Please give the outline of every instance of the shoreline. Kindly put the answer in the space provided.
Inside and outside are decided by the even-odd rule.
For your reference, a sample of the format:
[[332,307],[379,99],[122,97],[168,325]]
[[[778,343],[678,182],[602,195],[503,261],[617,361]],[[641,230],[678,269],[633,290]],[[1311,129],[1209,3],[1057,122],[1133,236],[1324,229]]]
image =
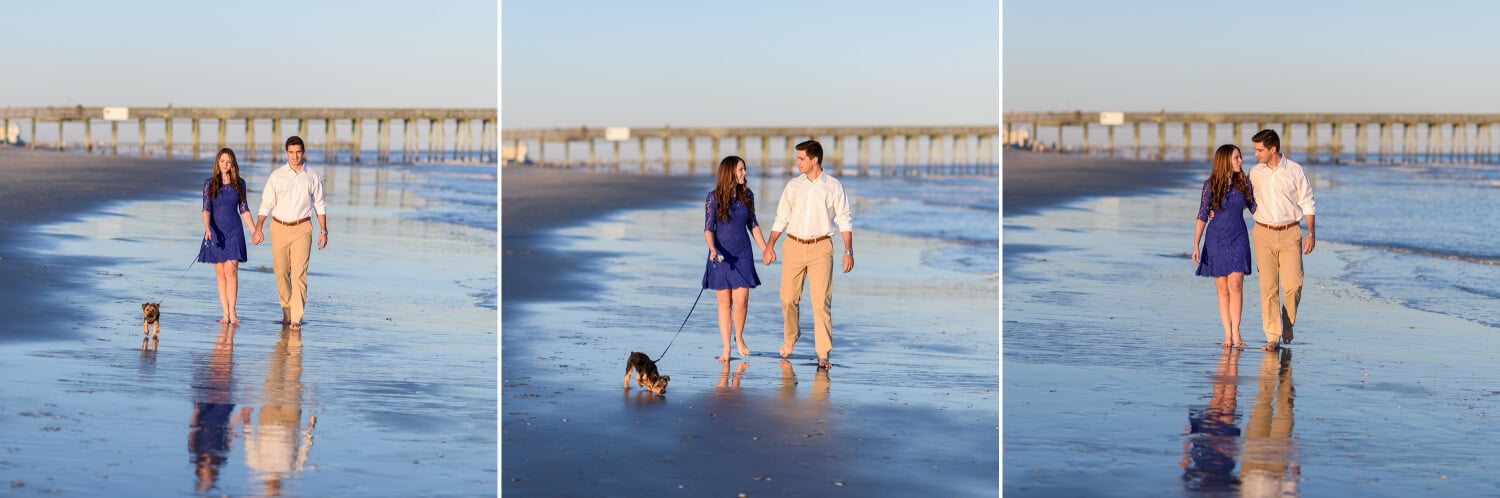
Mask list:
[[62,340],[83,337],[70,329],[52,326],[58,316],[63,316],[69,312],[58,305],[56,294],[79,288],[96,262],[78,258],[60,259],[37,247],[39,240],[30,231],[39,226],[76,219],[114,203],[172,198],[181,195],[195,195],[211,164],[209,160],[193,161],[89,155],[28,150],[15,147],[0,147],[0,298],[12,308],[13,317],[6,333],[0,335],[0,342],[16,340]]

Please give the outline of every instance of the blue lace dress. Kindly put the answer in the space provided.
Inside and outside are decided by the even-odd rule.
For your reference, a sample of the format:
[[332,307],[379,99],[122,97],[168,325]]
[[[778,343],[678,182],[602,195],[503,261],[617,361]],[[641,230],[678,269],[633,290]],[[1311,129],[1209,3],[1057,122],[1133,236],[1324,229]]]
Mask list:
[[241,262],[247,261],[247,253],[243,225],[240,214],[248,211],[247,199],[242,199],[236,189],[228,185],[222,185],[215,199],[210,197],[209,192],[212,182],[219,180],[216,176],[205,181],[203,188],[202,210],[210,212],[210,229],[214,240],[203,242],[197,261],[205,263],[216,263],[234,260]]
[[[754,266],[756,260],[749,231],[759,226],[754,214],[736,197],[731,196],[729,220],[717,219],[718,201],[711,190],[706,201],[704,230],[713,232],[715,249],[724,260],[719,263],[707,262],[702,283],[703,288],[718,290],[740,288],[754,288],[761,284]],[[752,205],[754,201],[753,191],[749,195]]]
[[1247,203],[1245,197],[1238,189],[1230,188],[1221,201],[1219,210],[1213,212],[1213,220],[1209,219],[1211,193],[1209,183],[1205,180],[1197,219],[1208,223],[1205,229],[1203,247],[1200,253],[1200,262],[1195,275],[1207,277],[1215,277],[1226,276],[1234,272],[1241,272],[1247,275],[1251,274],[1251,252],[1249,236],[1243,214],[1247,209],[1254,214],[1256,207],[1254,203]]

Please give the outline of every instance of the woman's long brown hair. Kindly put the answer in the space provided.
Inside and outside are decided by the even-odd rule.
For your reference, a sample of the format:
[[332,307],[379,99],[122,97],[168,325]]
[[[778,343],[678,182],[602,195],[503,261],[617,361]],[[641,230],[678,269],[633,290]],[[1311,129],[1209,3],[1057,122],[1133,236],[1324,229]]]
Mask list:
[[721,160],[717,172],[717,177],[714,195],[717,202],[717,219],[726,220],[730,219],[730,206],[731,198],[738,198],[747,208],[752,216],[754,215],[754,207],[749,188],[737,182],[735,173],[738,165],[744,162],[739,156],[731,155]]
[[1231,144],[1224,144],[1217,149],[1214,156],[1211,173],[1208,180],[1210,192],[1210,208],[1214,211],[1220,210],[1223,199],[1231,187],[1241,192],[1245,199],[1247,204],[1254,203],[1253,193],[1250,188],[1247,177],[1243,171],[1239,172],[1233,171],[1231,164],[1232,155],[1241,149]]
[[210,179],[210,185],[208,191],[209,199],[216,199],[222,186],[222,175],[217,165],[220,157],[227,154],[230,160],[232,177],[232,184],[239,195],[240,202],[248,202],[245,196],[245,183],[240,173],[235,155],[231,148],[224,147],[217,153],[213,162],[213,174]]

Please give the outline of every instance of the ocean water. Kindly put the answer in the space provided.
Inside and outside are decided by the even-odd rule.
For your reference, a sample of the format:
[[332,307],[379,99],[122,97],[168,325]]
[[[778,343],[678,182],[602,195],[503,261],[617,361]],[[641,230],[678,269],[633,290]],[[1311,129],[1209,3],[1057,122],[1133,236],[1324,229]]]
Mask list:
[[1319,241],[1354,245],[1361,249],[1349,252],[1343,277],[1379,297],[1394,300],[1413,308],[1445,314],[1500,328],[1500,307],[1493,305],[1500,296],[1500,245],[1495,244],[1500,222],[1493,214],[1493,206],[1500,205],[1500,166],[1476,164],[1435,164],[1431,165],[1319,165],[1309,167],[1317,201]]

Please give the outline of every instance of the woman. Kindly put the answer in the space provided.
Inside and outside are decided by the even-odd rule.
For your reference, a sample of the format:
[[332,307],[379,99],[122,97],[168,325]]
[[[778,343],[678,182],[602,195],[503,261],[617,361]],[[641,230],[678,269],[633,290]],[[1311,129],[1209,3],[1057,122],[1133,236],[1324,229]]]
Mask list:
[[[1245,208],[1254,213],[1256,208],[1253,191],[1246,174],[1241,171],[1242,161],[1240,149],[1236,145],[1226,144],[1217,149],[1213,160],[1211,173],[1203,186],[1194,237],[1193,262],[1198,265],[1196,275],[1214,278],[1218,293],[1218,306],[1225,337],[1222,347],[1244,347],[1240,331],[1243,300],[1242,290],[1244,276],[1251,273],[1251,253],[1248,232],[1242,215]],[[1199,247],[1200,237],[1203,241],[1201,253]]]
[[239,323],[236,310],[238,284],[237,273],[239,263],[248,261],[243,227],[253,225],[248,208],[244,179],[240,175],[235,155],[230,148],[223,148],[217,153],[213,175],[203,185],[202,216],[204,231],[203,243],[197,262],[214,263],[222,313],[220,323]]
[[704,237],[709,250],[709,258],[703,279],[703,289],[715,289],[718,303],[718,321],[723,349],[718,361],[730,362],[731,312],[736,341],[740,355],[747,356],[751,353],[743,340],[744,324],[747,313],[748,290],[759,285],[760,281],[754,267],[755,259],[751,247],[751,241],[763,252],[766,244],[755,216],[753,192],[745,185],[746,165],[740,157],[731,155],[724,158],[718,166],[716,188],[706,198]]

